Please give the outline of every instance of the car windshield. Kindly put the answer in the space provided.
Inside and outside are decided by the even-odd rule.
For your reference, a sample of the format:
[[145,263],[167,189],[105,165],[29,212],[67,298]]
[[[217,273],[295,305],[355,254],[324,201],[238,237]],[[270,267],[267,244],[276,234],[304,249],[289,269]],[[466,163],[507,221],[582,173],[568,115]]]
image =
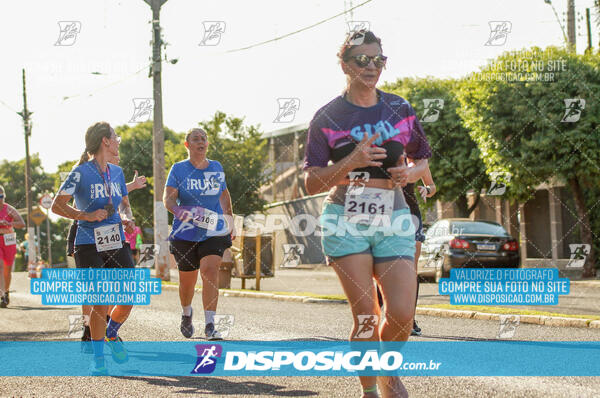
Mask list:
[[451,230],[453,234],[480,234],[485,235],[504,236],[508,236],[508,234],[502,226],[495,223],[483,221],[456,221],[451,223]]

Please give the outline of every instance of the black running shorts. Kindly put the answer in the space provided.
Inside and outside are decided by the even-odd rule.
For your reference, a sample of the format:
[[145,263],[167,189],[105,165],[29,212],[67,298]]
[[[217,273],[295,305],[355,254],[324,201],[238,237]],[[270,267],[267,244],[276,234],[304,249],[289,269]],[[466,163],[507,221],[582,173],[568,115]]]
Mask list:
[[200,260],[209,255],[215,255],[222,257],[225,250],[232,245],[230,234],[225,236],[218,236],[209,238],[205,241],[197,242],[181,240],[173,240],[169,242],[169,252],[174,255],[175,260],[180,271],[192,271],[200,269]]
[[132,268],[135,266],[130,247],[128,243],[123,242],[123,247],[119,249],[111,250],[101,252],[97,252],[95,244],[91,244],[75,245],[74,256],[77,268]]

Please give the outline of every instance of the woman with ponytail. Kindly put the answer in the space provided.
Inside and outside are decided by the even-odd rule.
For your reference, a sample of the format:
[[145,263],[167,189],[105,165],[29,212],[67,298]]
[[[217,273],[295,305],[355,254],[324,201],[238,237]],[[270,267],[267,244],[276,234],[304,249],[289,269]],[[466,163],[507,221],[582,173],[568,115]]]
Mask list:
[[[85,136],[85,149],[77,166],[73,169],[55,197],[52,207],[53,212],[63,217],[78,220],[74,252],[77,268],[133,268],[134,264],[129,247],[125,244],[124,225],[128,229],[133,227],[127,189],[122,168],[108,162],[118,156],[120,139],[107,122],[97,122],[88,129]],[[132,309],[132,305],[118,305],[114,307],[107,325],[107,305],[93,305],[90,321],[91,334],[94,357],[91,371],[93,375],[107,375],[103,353],[105,341],[111,349],[113,358],[118,364],[128,360],[128,355],[118,335],[118,331]],[[73,197],[75,201],[75,207],[68,204]]]

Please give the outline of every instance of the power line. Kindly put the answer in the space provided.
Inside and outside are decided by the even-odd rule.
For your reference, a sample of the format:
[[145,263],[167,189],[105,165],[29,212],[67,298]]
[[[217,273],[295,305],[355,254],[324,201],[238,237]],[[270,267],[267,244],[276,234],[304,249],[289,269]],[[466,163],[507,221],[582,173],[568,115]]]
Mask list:
[[18,112],[6,103],[4,101],[0,100],[0,104],[4,105],[6,108],[16,113]]
[[230,53],[245,50],[280,40],[310,29],[343,15],[350,13],[354,10],[374,0],[368,0],[360,4],[333,16],[325,19],[306,27],[275,38],[254,44],[249,46],[231,50],[226,51],[226,53]]
[[69,96],[64,96],[61,100],[65,101],[69,99],[77,97],[84,96],[84,95],[90,97],[101,91],[105,89],[123,82],[146,70],[150,67],[150,63],[142,68],[135,72],[121,79],[104,86],[97,89],[87,94],[77,94]]

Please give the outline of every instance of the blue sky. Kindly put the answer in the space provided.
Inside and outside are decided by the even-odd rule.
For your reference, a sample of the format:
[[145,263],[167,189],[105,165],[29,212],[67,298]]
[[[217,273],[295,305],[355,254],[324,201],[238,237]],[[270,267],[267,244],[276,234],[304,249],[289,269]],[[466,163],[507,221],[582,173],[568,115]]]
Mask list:
[[[390,61],[379,82],[410,76],[460,77],[507,50],[562,44],[562,34],[551,7],[542,0],[512,1],[394,1],[374,0],[348,14],[282,40],[237,52],[227,51],[261,42],[308,26],[344,11],[345,7],[362,3],[356,0],[304,1],[300,2],[267,0],[210,2],[187,0],[170,0],[162,7],[161,24],[169,58],[179,58],[177,65],[165,64],[163,71],[163,109],[165,125],[176,131],[184,131],[209,118],[218,110],[246,119],[247,123],[260,125],[267,131],[309,121],[316,110],[343,90],[345,81],[335,54],[344,38],[348,21],[366,21],[383,42],[383,49]],[[101,119],[116,125],[126,124],[133,115],[133,98],[152,97],[152,81],[144,67],[149,64],[151,32],[151,10],[143,0],[53,1],[22,0],[5,4],[0,30],[4,39],[4,54],[0,69],[0,122],[3,130],[0,148],[0,159],[16,160],[25,157],[21,118],[13,112],[22,109],[21,68],[27,71],[28,107],[34,112],[31,151],[40,153],[45,171],[55,171],[58,163],[78,158],[84,147],[83,136],[88,126]],[[484,46],[490,35],[489,21],[509,21],[513,27],[503,46]],[[272,123],[278,113],[278,98],[299,98],[300,106],[292,122]],[[58,21],[79,21],[81,30],[72,46],[54,46],[60,34]],[[198,46],[204,35],[203,21],[224,21],[225,29],[217,46]],[[584,20],[579,22],[578,53],[587,45]],[[585,17],[585,7],[591,7],[594,0],[576,0],[577,10]],[[561,19],[566,7],[566,0],[554,0],[554,5]],[[599,34],[593,26],[593,43],[597,47]]]

